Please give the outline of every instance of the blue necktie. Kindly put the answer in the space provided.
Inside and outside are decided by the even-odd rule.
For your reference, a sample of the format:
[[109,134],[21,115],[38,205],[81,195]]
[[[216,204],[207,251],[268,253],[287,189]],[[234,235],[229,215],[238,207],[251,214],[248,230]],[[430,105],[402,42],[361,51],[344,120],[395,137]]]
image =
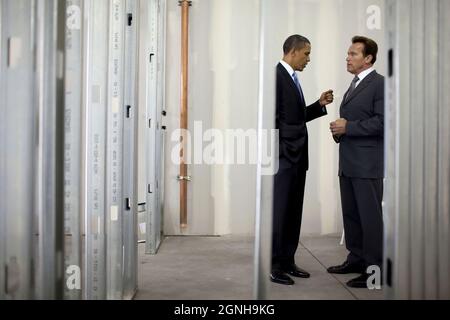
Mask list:
[[304,102],[304,97],[302,91],[298,78],[296,73],[295,71],[292,75],[294,82],[296,86],[299,91],[301,97]]

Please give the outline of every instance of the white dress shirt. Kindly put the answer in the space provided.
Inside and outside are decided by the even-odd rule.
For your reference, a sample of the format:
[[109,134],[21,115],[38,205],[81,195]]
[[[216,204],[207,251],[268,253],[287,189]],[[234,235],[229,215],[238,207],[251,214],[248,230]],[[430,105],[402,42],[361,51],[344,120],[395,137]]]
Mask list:
[[291,77],[291,78],[295,85],[295,82],[293,76],[294,72],[295,72],[293,68],[287,63],[283,60],[280,61],[280,62],[284,67],[287,71]]
[[355,86],[355,88],[358,87],[358,86],[364,79],[366,77],[372,72],[375,71],[374,67],[370,67],[370,68],[363,71],[359,74],[357,75],[359,79]]
[[[295,72],[293,68],[287,63],[283,60],[280,61],[280,62],[284,67],[287,71],[291,77],[291,78],[295,85],[295,81],[293,77],[294,72]],[[322,108],[322,112],[326,113],[326,108],[324,105]],[[303,99],[305,100],[305,99],[302,92]],[[301,83],[300,86],[301,88]]]

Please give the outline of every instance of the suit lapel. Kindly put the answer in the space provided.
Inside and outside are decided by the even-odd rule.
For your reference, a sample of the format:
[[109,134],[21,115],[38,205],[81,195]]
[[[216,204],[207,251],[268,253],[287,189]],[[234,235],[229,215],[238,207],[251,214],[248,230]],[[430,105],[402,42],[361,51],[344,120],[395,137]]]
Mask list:
[[356,88],[348,98],[346,97],[347,93],[346,94],[342,103],[341,106],[343,106],[347,104],[355,97],[367,87],[374,78],[377,73],[375,72],[377,71],[373,71],[363,79],[363,80]]
[[303,103],[303,105],[305,105],[305,101],[303,100],[301,95],[292,78],[289,74],[284,66],[280,63],[279,62],[278,67],[280,69],[285,78],[285,80],[297,94],[298,97],[301,103]]

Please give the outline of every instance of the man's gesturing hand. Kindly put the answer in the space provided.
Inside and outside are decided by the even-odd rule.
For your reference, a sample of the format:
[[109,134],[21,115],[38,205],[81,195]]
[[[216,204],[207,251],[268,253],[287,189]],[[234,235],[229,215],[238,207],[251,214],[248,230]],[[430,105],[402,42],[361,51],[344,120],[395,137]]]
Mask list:
[[334,99],[333,90],[329,90],[323,93],[322,94],[319,100],[319,102],[321,106],[325,106],[333,102]]

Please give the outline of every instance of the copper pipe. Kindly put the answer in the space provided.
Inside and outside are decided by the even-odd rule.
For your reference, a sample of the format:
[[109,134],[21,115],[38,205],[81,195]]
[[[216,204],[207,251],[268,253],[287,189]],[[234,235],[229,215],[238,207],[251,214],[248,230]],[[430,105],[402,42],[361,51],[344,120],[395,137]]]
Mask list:
[[[191,1],[186,0],[182,0],[178,2],[182,9],[181,32],[182,39],[181,48],[181,113],[180,128],[186,130],[188,129],[188,43],[189,11],[189,6],[191,6]],[[179,180],[180,182],[180,225],[181,229],[185,229],[187,226],[187,185],[190,178],[188,174],[183,152],[186,150],[187,146],[186,140],[181,135],[180,139],[182,150],[180,155],[181,159]]]

